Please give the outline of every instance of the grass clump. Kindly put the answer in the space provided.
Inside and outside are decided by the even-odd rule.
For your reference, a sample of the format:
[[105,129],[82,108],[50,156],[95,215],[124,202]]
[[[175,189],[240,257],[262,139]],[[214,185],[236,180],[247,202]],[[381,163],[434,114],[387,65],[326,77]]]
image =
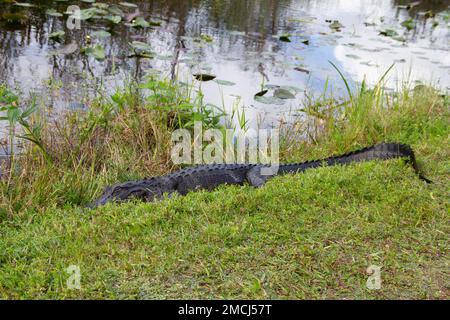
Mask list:
[[[176,107],[186,104],[176,95],[154,94],[150,103],[128,103],[134,94],[120,94],[113,99],[115,104],[102,104],[86,115],[70,114],[62,123],[42,130],[42,140],[53,162],[49,164],[35,148],[29,148],[21,157],[10,182],[1,181],[3,221],[0,225],[0,298],[117,298],[121,299],[184,298],[343,298],[383,299],[387,298],[448,299],[448,187],[450,167],[449,134],[449,99],[430,87],[424,87],[387,94],[378,86],[370,90],[364,86],[343,102],[324,94],[320,99],[307,101],[303,110],[305,117],[294,126],[283,128],[281,155],[283,160],[294,161],[326,157],[383,141],[395,141],[412,145],[422,169],[434,183],[429,185],[418,179],[413,170],[400,160],[362,163],[344,167],[319,168],[302,174],[275,178],[259,189],[243,186],[223,186],[212,192],[199,192],[154,203],[112,204],[90,211],[76,205],[91,199],[104,184],[170,171],[172,167],[168,157],[170,132],[192,116]],[[366,286],[367,268],[372,265],[381,266],[381,290],[369,290]],[[69,275],[66,271],[70,265],[79,266],[81,273],[81,290],[70,289],[66,283]]]

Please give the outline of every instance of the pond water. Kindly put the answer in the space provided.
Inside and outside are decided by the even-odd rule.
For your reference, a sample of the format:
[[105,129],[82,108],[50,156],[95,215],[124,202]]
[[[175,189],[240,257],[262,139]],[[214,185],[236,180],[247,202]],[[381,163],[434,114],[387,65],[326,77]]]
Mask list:
[[[103,1],[92,10],[94,0],[74,1],[25,1],[14,4],[12,0],[0,0],[0,81],[27,92],[45,92],[48,104],[56,109],[89,107],[89,98],[96,95],[99,85],[111,91],[129,78],[141,79],[148,74],[158,73],[163,77],[171,78],[175,74],[179,81],[195,83],[193,74],[212,74],[220,81],[202,82],[201,86],[207,102],[229,110],[234,106],[245,110],[250,125],[270,126],[296,115],[296,109],[300,108],[306,94],[321,93],[328,78],[333,87],[334,94],[344,96],[343,83],[329,61],[333,62],[352,83],[356,84],[364,79],[372,85],[395,62],[386,83],[387,90],[400,87],[402,82],[434,84],[444,91],[450,91],[450,0],[405,1],[386,0],[193,0]],[[67,25],[68,15],[63,15],[71,4],[82,8],[80,28],[70,29]],[[88,55],[79,52],[84,46],[104,48],[104,57],[101,49]],[[268,84],[270,91],[262,98],[255,99],[254,95]],[[287,89],[289,99],[280,99],[279,91],[274,96],[275,88]],[[152,58],[137,56],[132,44],[142,47],[136,52],[150,54]],[[47,89],[49,82],[53,84],[51,90]]]

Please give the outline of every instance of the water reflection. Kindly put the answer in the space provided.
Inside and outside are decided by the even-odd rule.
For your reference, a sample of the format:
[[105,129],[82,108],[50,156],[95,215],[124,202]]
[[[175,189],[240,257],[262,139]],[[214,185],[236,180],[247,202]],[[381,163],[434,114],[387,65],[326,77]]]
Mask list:
[[[388,87],[395,88],[404,79],[433,82],[445,90],[450,88],[450,69],[448,11],[450,0],[423,1],[417,4],[411,1],[360,0],[356,1],[278,0],[209,0],[129,1],[138,5],[139,14],[148,20],[161,22],[160,26],[143,29],[130,28],[120,24],[115,26],[103,20],[83,21],[81,30],[67,30],[64,17],[46,15],[46,9],[56,9],[61,14],[70,3],[87,9],[91,4],[75,1],[64,2],[34,1],[35,7],[27,8],[12,5],[0,0],[0,13],[3,18],[0,25],[0,80],[28,91],[33,90],[41,91],[50,80],[52,87],[48,94],[48,103],[57,109],[87,104],[100,85],[108,89],[118,86],[130,76],[139,79],[148,73],[159,69],[166,78],[177,75],[180,80],[191,82],[193,73],[212,73],[220,79],[233,82],[235,86],[221,86],[213,82],[201,84],[208,102],[228,108],[237,104],[244,108],[252,125],[270,125],[294,115],[305,90],[320,91],[328,78],[336,85],[335,92],[343,93],[338,76],[327,61],[333,61],[344,71],[345,75],[356,82],[364,80],[373,84],[394,61],[397,65],[389,78]],[[294,90],[298,99],[284,101],[284,104],[266,104],[255,101],[253,96],[266,84],[289,87]],[[88,36],[100,29],[110,30],[112,36],[104,38],[92,37],[91,44],[101,44],[105,49],[107,59],[101,62],[80,53],[79,49],[89,44]],[[150,44],[157,57],[153,59],[129,58],[131,41],[141,41]],[[66,32],[60,42],[49,39],[49,34],[59,30]],[[5,21],[5,14],[21,15],[22,23]],[[416,25],[409,31],[399,24],[411,17]],[[339,20],[343,27],[341,31],[333,30],[327,20]],[[392,28],[398,35],[394,37],[382,37],[378,32]],[[78,47],[74,53],[62,53],[71,42]],[[291,42],[281,42],[278,37],[289,33]],[[210,35],[212,42],[201,40],[201,35]],[[130,15],[138,9],[122,7]]]

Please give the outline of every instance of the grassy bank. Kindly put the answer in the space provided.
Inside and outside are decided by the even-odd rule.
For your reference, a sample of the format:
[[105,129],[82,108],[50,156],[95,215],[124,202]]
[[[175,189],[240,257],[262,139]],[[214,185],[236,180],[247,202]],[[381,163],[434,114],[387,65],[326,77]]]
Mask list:
[[[357,164],[346,167],[322,168],[301,174],[273,179],[263,188],[224,186],[213,192],[199,192],[153,204],[133,203],[106,206],[94,211],[83,210],[79,205],[91,200],[106,183],[173,170],[167,155],[170,148],[169,133],[175,127],[189,124],[192,113],[180,119],[179,107],[186,104],[175,97],[145,102],[115,99],[116,105],[101,103],[96,111],[81,118],[71,115],[72,127],[64,125],[72,140],[49,138],[51,130],[42,130],[41,140],[52,161],[47,161],[40,151],[31,147],[19,161],[11,178],[1,183],[3,219],[0,228],[0,297],[7,298],[427,298],[448,298],[449,242],[448,187],[450,166],[448,97],[444,97],[431,88],[420,87],[387,96],[380,88],[358,90],[346,104],[326,96],[304,104],[304,118],[291,128],[283,128],[282,160],[295,161],[323,157],[352,150],[381,141],[396,141],[412,145],[425,175],[435,183],[429,185],[418,179],[412,169],[399,160]],[[366,288],[367,268],[371,265],[381,266],[382,288],[375,291]],[[82,277],[80,290],[68,289],[66,267],[79,265]],[[296,140],[306,132],[309,139]],[[172,114],[160,108],[170,106]],[[114,112],[106,112],[108,104]]]

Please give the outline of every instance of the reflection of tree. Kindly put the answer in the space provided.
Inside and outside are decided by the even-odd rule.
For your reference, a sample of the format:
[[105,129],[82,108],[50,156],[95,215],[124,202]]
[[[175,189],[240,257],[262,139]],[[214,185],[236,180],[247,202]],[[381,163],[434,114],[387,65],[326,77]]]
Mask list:
[[[111,74],[116,68],[133,75],[139,79],[145,73],[144,68],[154,66],[156,62],[128,58],[130,51],[129,42],[135,40],[149,43],[163,54],[172,53],[172,59],[169,72],[173,78],[179,55],[184,49],[183,36],[199,37],[202,32],[216,36],[212,46],[214,53],[219,52],[225,55],[242,57],[247,55],[251,56],[269,50],[276,51],[283,47],[272,43],[271,39],[272,35],[282,31],[289,31],[288,19],[292,16],[289,8],[307,8],[311,5],[317,4],[319,0],[150,0],[128,1],[136,3],[147,20],[151,14],[152,19],[158,18],[167,22],[161,28],[141,29],[133,29],[123,25],[113,26],[104,21],[96,20],[89,22],[83,21],[81,30],[67,30],[63,18],[51,17],[44,12],[50,7],[64,13],[67,3],[50,0],[32,1],[39,6],[32,8],[20,8],[15,6],[0,4],[0,12],[12,11],[25,13],[29,18],[25,27],[10,31],[0,26],[0,80],[10,79],[15,65],[20,63],[18,57],[29,54],[25,50],[32,44],[34,49],[42,50],[37,54],[46,55],[74,41],[81,47],[86,46],[86,36],[96,29],[103,28],[109,29],[113,36],[109,38],[93,40],[93,44],[101,44],[105,49],[108,59],[102,62],[83,56],[79,52],[65,55],[49,55],[47,59],[48,66],[52,72],[53,77],[58,78],[66,86],[70,84],[80,84],[87,77],[83,74],[91,74],[94,78]],[[435,13],[446,9],[450,4],[450,0],[426,0],[408,12],[414,17],[418,11],[427,11],[432,9]],[[66,33],[62,42],[58,43],[48,39],[48,34],[63,29]],[[407,4],[412,1],[400,0],[392,0],[393,5]],[[226,34],[229,30],[241,32],[245,36]],[[202,58],[206,49],[198,48],[197,53]],[[78,2],[83,9],[91,6],[86,3]],[[117,3],[123,0],[114,0],[107,3]],[[259,60],[253,67],[257,71]],[[123,7],[124,11],[134,11]],[[330,4],[336,1],[328,0]],[[266,59],[276,59],[272,56]]]
[[[245,1],[223,0],[152,0],[150,1],[134,1],[142,11],[169,21],[176,19],[176,31],[172,33],[174,37],[166,39],[166,50],[173,50],[173,55],[177,60],[180,51],[183,46],[182,38],[187,33],[192,36],[198,36],[202,33],[215,33],[221,35],[226,30],[232,30],[241,31],[251,35],[242,39],[238,37],[231,37],[225,41],[219,36],[216,45],[220,46],[220,52],[231,50],[238,42],[241,48],[251,51],[262,51],[264,47],[264,39],[276,32],[280,21],[285,21],[286,12],[289,4],[292,0],[249,0]],[[81,47],[86,46],[86,36],[94,29],[111,26],[101,22],[84,22],[81,30],[67,30],[64,19],[49,16],[45,12],[49,7],[64,13],[68,5],[61,2],[56,4],[50,0],[33,1],[38,6],[31,8],[20,8],[0,4],[1,11],[20,10],[29,17],[25,28],[18,28],[13,31],[0,30],[0,63],[2,67],[0,73],[1,79],[9,79],[15,64],[19,63],[17,58],[25,54],[24,50],[31,44],[42,50],[44,55],[74,41]],[[90,73],[94,76],[99,76],[112,71],[111,60],[99,63],[82,57],[78,52],[73,54],[63,55],[48,55],[48,65],[52,70],[52,75],[60,79],[64,83],[75,83],[80,81],[82,73]],[[121,26],[112,27],[113,37],[96,41],[105,47],[108,57],[114,56],[120,67],[126,70],[133,70],[138,79],[143,75],[137,59],[128,59],[129,45],[132,39],[145,40],[151,43],[155,31],[147,30],[136,30]],[[48,34],[63,29],[66,33],[60,44],[48,39]],[[79,3],[83,9],[90,5]],[[172,70],[176,65],[173,60]]]
[[[409,10],[410,16],[414,18],[418,18],[417,16],[417,12],[421,11],[422,12],[426,12],[431,10],[432,12],[437,13],[447,10],[450,5],[450,0],[425,0],[418,3],[420,4],[415,5]],[[417,2],[417,0],[394,0],[394,5],[396,6],[400,5],[402,6],[409,5],[409,4]]]

